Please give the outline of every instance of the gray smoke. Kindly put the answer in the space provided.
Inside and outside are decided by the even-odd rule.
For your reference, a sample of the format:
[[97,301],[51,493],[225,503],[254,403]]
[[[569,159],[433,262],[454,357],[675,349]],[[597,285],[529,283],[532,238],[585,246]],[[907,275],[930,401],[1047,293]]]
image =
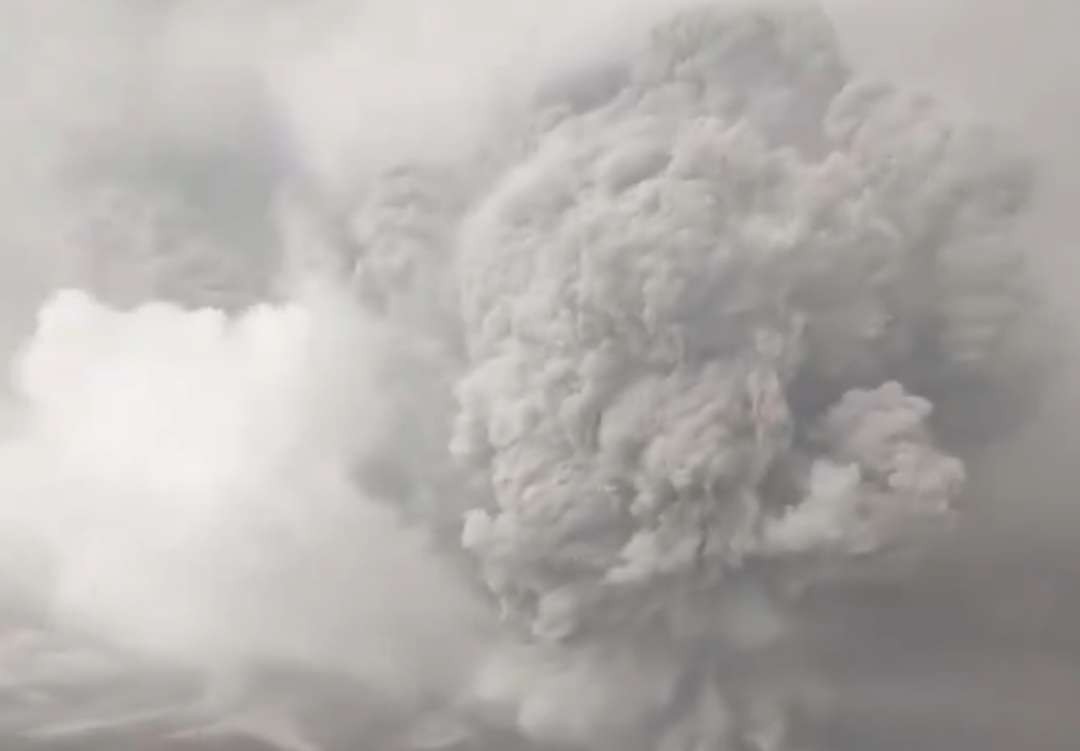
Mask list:
[[[743,698],[755,660],[741,653],[764,648],[739,627],[740,591],[751,590],[750,610],[783,598],[791,582],[867,568],[948,523],[965,481],[962,463],[937,448],[930,423],[932,404],[905,390],[948,379],[957,388],[1001,354],[1026,301],[1019,248],[1008,232],[1028,193],[1025,167],[982,128],[953,126],[931,100],[860,80],[848,73],[824,16],[812,11],[709,11],[687,12],[658,27],[647,46],[627,62],[623,84],[586,100],[547,96],[529,143],[466,220],[456,262],[471,365],[460,383],[454,450],[488,478],[491,505],[468,516],[464,536],[507,615],[543,643],[571,650],[610,649],[620,639],[631,655],[651,648],[667,654],[668,690],[647,671],[637,678],[653,687],[612,747],[713,748],[786,746],[785,702],[772,681]],[[546,721],[573,727],[577,692],[565,691],[566,703]],[[613,731],[602,711],[596,735],[571,739],[597,748]],[[621,699],[629,677],[619,676],[609,687]],[[725,673],[729,660],[744,663],[735,679]]]
[[[1065,337],[1054,343],[1027,245],[1036,174],[1020,143],[931,96],[862,74],[824,12],[805,3],[557,2],[546,5],[315,2],[303,10],[274,1],[222,7],[198,0],[144,6],[118,0],[75,11],[49,1],[13,4],[0,38],[13,49],[0,81],[33,72],[27,102],[7,108],[11,173],[24,188],[3,193],[4,246],[18,269],[4,345],[15,340],[0,456],[1,606],[18,626],[0,656],[13,709],[0,723],[10,737],[116,743],[115,731],[195,745],[242,735],[279,748],[407,747],[793,751],[921,743],[918,724],[936,716],[924,684],[979,709],[1000,700],[905,670],[904,655],[943,655],[978,629],[945,601],[997,607],[971,568],[1009,560],[983,522],[996,497],[1029,490],[1029,476],[1002,478],[1064,365]],[[64,705],[65,680],[107,699]],[[849,24],[868,10],[831,4]],[[1030,547],[1028,530],[1014,531],[1016,555]]]

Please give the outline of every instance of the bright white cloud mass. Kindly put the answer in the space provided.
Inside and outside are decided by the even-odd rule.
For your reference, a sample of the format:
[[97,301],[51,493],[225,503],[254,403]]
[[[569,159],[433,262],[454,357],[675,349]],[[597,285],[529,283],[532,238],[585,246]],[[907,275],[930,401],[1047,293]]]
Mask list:
[[[848,748],[841,730],[855,726],[823,634],[860,596],[918,580],[921,565],[957,540],[981,451],[1032,416],[1052,354],[1020,227],[1033,195],[1034,168],[1009,139],[924,95],[866,77],[846,58],[826,13],[804,3],[555,4],[546,12],[466,6],[459,18],[424,3],[218,9],[196,0],[144,11],[117,0],[84,17],[49,2],[12,11],[15,26],[46,34],[63,54],[21,51],[43,82],[19,123],[12,163],[39,197],[8,202],[4,245],[48,260],[24,273],[12,315],[9,392],[0,435],[0,608],[19,626],[0,657],[14,712],[0,718],[0,734],[32,739],[71,720],[31,659],[48,633],[95,645],[124,671],[173,671],[196,678],[196,694],[152,716],[81,705],[80,722],[140,732],[143,745],[242,734],[283,749],[560,747],[654,751],[807,751]],[[67,110],[49,92],[116,33],[126,39],[81,75],[102,92]],[[334,679],[350,686],[330,711],[318,699]],[[85,690],[106,695],[99,671]],[[595,31],[616,16],[625,30]]]
[[[470,620],[474,603],[425,549],[423,537],[353,486],[350,473],[390,419],[386,405],[375,401],[382,333],[354,308],[329,302],[255,307],[231,319],[216,310],[187,311],[167,303],[151,303],[126,312],[109,309],[81,292],[67,291],[54,296],[41,311],[37,332],[16,363],[15,384],[23,400],[14,434],[2,445],[4,533],[24,541],[41,540],[46,569],[35,586],[57,617],[111,639],[204,666],[269,657],[348,667],[411,691],[409,676],[419,671],[444,672],[465,657],[455,629]],[[344,656],[337,651],[346,637],[371,646]]]

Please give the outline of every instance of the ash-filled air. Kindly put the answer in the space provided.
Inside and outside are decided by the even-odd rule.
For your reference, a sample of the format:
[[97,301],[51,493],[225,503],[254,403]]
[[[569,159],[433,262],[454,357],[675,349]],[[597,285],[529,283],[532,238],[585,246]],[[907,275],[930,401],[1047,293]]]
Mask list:
[[[273,83],[274,64],[247,70],[210,40],[192,48],[223,67],[181,65],[209,9],[180,3],[165,73],[134,75],[123,58],[101,63],[151,94],[137,106],[139,138],[99,138],[101,124],[67,124],[58,164],[43,169],[55,220],[18,236],[23,246],[49,249],[53,290],[13,358],[0,461],[3,607],[19,622],[74,635],[156,666],[204,676],[196,705],[164,722],[173,738],[245,732],[284,749],[339,749],[364,740],[306,728],[285,700],[253,701],[266,665],[344,677],[399,725],[380,741],[396,748],[522,746],[641,751],[822,751],[845,709],[811,647],[815,609],[911,576],[927,552],[944,546],[975,495],[964,462],[1033,413],[1051,351],[1017,227],[1032,198],[1033,167],[1009,140],[920,93],[862,76],[845,57],[826,14],[801,4],[635,5],[631,31],[585,54],[484,87],[476,70],[431,81],[487,99],[459,121],[426,125],[453,133],[441,147],[381,149],[386,133],[327,162],[310,141],[337,129],[279,115],[279,102],[313,101],[317,95]],[[244,45],[275,45],[294,19],[283,9],[265,39],[236,19]],[[25,713],[0,719],[0,732],[32,737],[33,696],[17,694]],[[252,701],[275,721],[234,719]]]

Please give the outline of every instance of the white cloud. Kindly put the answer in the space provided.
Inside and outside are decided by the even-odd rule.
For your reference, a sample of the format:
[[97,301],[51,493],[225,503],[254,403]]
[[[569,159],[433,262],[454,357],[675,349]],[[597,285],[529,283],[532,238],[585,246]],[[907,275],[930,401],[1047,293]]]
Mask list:
[[[297,303],[253,308],[233,320],[214,310],[187,311],[159,302],[124,311],[111,310],[78,291],[55,295],[40,313],[37,330],[16,363],[16,387],[23,400],[18,427],[0,445],[0,515],[4,536],[30,542],[27,561],[47,565],[48,579],[29,584],[58,622],[162,659],[216,670],[261,659],[292,661],[315,668],[339,668],[394,694],[436,689],[464,669],[484,621],[451,570],[429,552],[423,531],[406,529],[387,499],[364,498],[351,484],[352,471],[388,427],[389,409],[376,381],[388,350],[387,335],[356,309],[327,295]],[[41,575],[39,568],[6,571],[4,576]]]

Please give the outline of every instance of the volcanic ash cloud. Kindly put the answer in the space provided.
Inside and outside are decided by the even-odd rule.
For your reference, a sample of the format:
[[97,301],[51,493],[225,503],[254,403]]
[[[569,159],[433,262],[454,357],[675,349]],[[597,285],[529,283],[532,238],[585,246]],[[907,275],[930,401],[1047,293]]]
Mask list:
[[[555,690],[534,681],[529,700],[552,705],[526,723],[576,741],[593,731],[571,685],[591,685],[595,704],[628,702],[621,731],[645,748],[786,748],[786,700],[764,688],[767,658],[746,656],[762,646],[738,624],[752,617],[777,618],[793,585],[866,567],[883,554],[913,548],[951,518],[964,484],[964,464],[939,447],[932,432],[932,403],[911,391],[924,383],[962,383],[995,363],[1024,305],[1021,258],[1010,237],[1010,223],[1027,198],[1028,172],[984,128],[951,124],[932,100],[855,78],[841,58],[827,22],[815,11],[686,13],[659,28],[615,85],[583,99],[547,92],[521,151],[465,221],[457,267],[470,363],[460,384],[453,451],[487,481],[491,500],[469,514],[463,536],[502,607],[556,667]],[[615,738],[610,713],[594,711],[605,738]],[[635,679],[620,674],[628,654],[642,667]]]

